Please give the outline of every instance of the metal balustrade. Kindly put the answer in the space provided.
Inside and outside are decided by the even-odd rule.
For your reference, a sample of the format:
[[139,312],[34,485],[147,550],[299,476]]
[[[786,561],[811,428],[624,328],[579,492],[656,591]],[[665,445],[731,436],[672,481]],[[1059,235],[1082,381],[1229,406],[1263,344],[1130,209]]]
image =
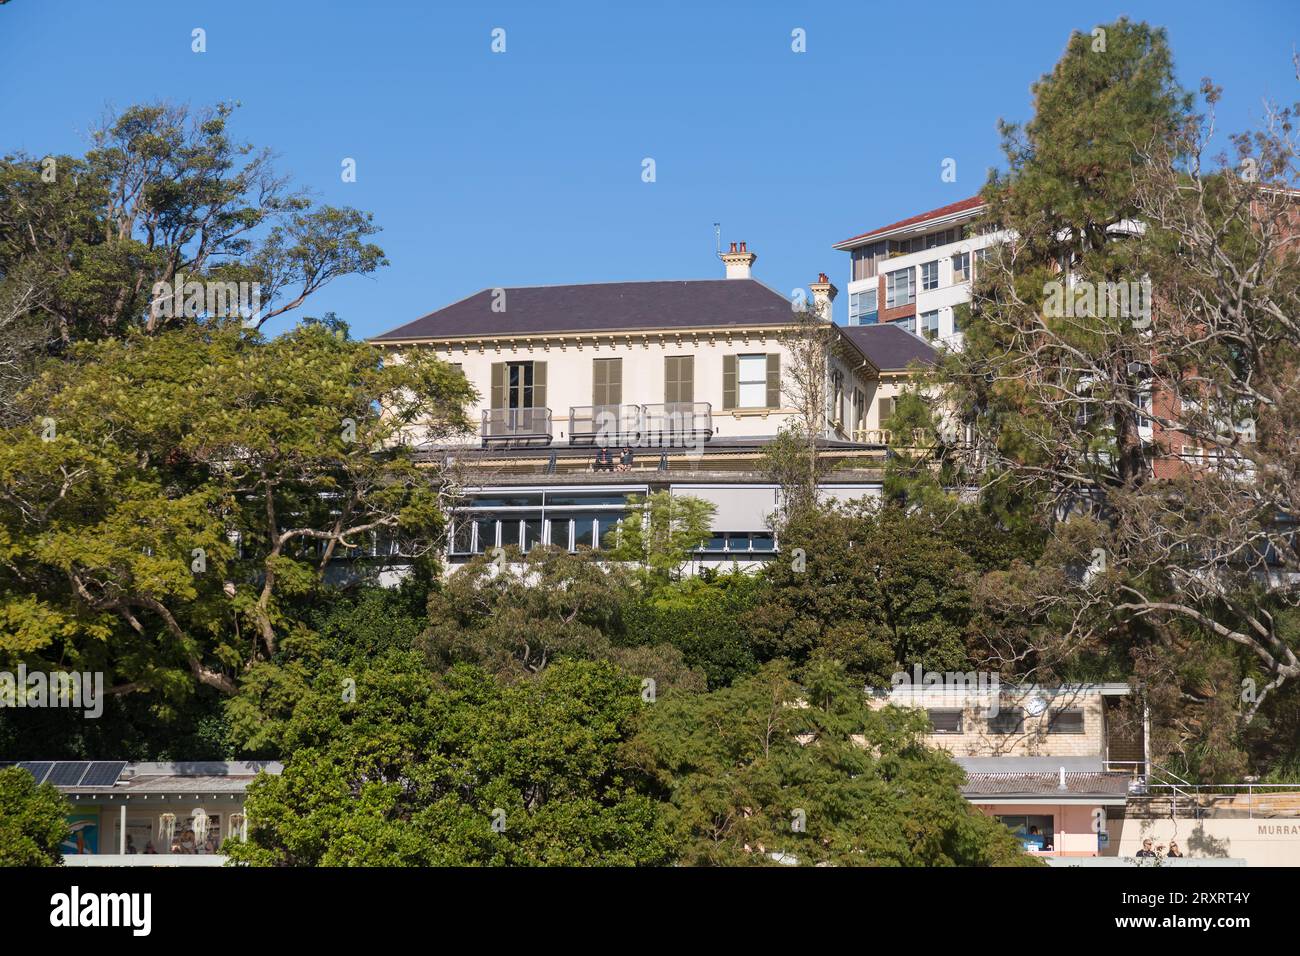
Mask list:
[[553,436],[551,408],[518,408],[514,409],[493,409],[482,412],[482,438],[484,446],[494,442],[529,444],[549,444]]
[[569,435],[570,444],[646,447],[676,446],[712,437],[711,402],[682,402],[639,405],[574,406],[570,408]]

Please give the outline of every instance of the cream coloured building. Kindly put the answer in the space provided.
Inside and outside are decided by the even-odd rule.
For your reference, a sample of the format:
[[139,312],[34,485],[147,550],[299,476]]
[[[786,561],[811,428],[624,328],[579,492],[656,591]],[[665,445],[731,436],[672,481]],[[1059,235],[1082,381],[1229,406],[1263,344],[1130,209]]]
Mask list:
[[[705,498],[716,504],[715,536],[700,548],[701,563],[759,561],[777,550],[767,519],[779,503],[777,489],[763,469],[763,448],[784,428],[801,420],[788,334],[806,320],[793,302],[753,278],[756,255],[741,242],[720,254],[725,278],[485,289],[370,340],[399,358],[409,349],[428,349],[463,372],[479,393],[475,434],[423,450],[431,458],[454,457],[478,475],[468,505],[457,514],[450,551],[452,561],[501,546],[595,547],[626,512],[627,496],[663,490]],[[837,290],[823,274],[810,286],[812,314],[826,317],[830,342],[823,371],[826,408],[819,425],[824,454],[839,465],[824,489],[829,498],[878,497],[892,402],[917,368],[934,363],[935,351],[921,338],[895,326],[848,328],[829,325],[829,311]]]

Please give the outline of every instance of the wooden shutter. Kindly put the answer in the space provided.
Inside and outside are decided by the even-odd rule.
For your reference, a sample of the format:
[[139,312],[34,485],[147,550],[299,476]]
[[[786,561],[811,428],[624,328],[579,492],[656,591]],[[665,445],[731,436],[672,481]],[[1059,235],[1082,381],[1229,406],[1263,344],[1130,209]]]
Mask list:
[[538,361],[533,363],[533,408],[547,408],[547,362]]
[[895,401],[894,397],[880,398],[879,421],[879,427],[883,428],[887,427],[888,420],[893,417],[895,410]]
[[723,409],[734,409],[737,405],[737,356],[733,354],[723,356]]
[[610,359],[593,359],[593,393],[592,404],[596,406],[617,405],[621,403],[621,357]]
[[504,362],[496,362],[491,365],[490,409],[496,410],[506,408],[506,368]]
[[693,403],[693,366],[694,356],[666,356],[665,361],[665,403]]
[[766,407],[771,408],[779,408],[781,403],[780,396],[780,353],[768,353],[767,358]]

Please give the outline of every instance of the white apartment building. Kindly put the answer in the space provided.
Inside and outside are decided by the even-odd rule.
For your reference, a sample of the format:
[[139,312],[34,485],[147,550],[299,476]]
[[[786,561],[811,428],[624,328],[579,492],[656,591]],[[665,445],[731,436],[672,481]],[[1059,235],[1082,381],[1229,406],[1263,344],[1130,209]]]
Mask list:
[[883,226],[835,244],[834,248],[851,253],[848,326],[894,324],[935,344],[953,349],[960,348],[962,333],[954,311],[956,306],[971,301],[971,280],[985,249],[1003,238],[999,232],[975,233],[971,225],[984,209],[983,201],[976,196]]

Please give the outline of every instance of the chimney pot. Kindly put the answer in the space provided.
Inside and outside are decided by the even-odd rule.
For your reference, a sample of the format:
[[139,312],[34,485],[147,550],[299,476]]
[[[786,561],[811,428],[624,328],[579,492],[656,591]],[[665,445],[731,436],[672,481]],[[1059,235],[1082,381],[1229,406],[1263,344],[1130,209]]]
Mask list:
[[730,252],[737,252],[737,242],[733,241],[730,244]]
[[819,283],[825,283],[829,281],[826,273],[820,272],[818,279]]
[[746,241],[741,241],[739,244],[740,252],[747,252],[747,245]]

